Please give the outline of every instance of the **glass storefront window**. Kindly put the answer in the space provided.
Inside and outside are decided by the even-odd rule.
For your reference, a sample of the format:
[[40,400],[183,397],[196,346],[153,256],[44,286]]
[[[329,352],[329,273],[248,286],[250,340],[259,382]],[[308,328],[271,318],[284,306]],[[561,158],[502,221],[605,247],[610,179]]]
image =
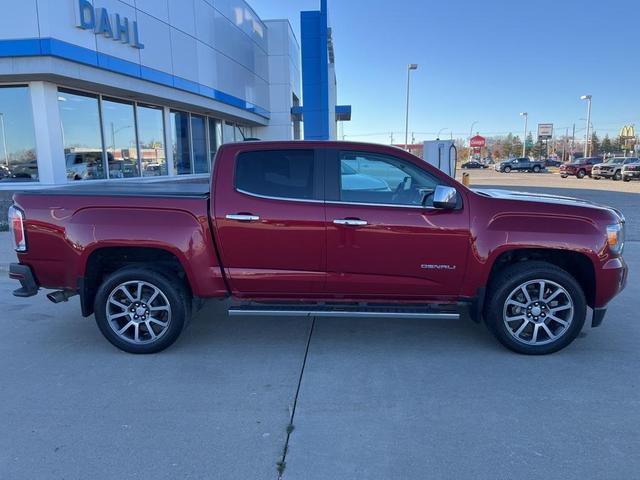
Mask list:
[[194,166],[194,173],[209,173],[209,166],[207,149],[206,126],[206,118],[198,115],[191,115],[191,125]]
[[209,138],[209,153],[210,165],[212,165],[216,154],[219,147],[222,143],[222,126],[220,121],[213,118],[208,118]]
[[103,158],[103,147],[101,131],[98,96],[87,94],[82,94],[60,89],[58,95],[58,100],[61,122],[67,174],[68,180],[105,179],[106,175]]
[[114,179],[135,177],[140,176],[137,147],[133,104],[113,99],[102,98],[102,107],[103,125],[109,172],[109,177]]
[[27,86],[9,86],[0,88],[0,182],[25,182],[38,181],[38,170],[35,145],[35,138],[29,89]]
[[173,141],[174,173],[179,175],[192,173],[191,164],[190,136],[189,133],[189,114],[184,112],[172,111],[170,116],[171,120],[171,127],[173,134]]
[[138,134],[142,169],[142,175],[146,177],[151,176],[164,176],[168,174],[166,156],[164,144],[164,125],[163,112],[161,108],[138,104],[136,112],[137,114]]

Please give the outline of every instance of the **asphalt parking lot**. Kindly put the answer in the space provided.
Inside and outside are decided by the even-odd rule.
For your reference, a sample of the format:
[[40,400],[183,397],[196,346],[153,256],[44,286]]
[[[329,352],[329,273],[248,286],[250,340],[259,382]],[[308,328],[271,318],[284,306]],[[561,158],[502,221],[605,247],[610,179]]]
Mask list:
[[[640,323],[637,311],[640,292],[640,196],[640,183],[609,182],[561,178],[557,175],[472,173],[472,185],[485,186],[498,184],[523,190],[569,194],[616,206],[625,213],[629,225],[626,257],[631,269],[628,287],[611,305],[601,328],[585,331],[569,348],[548,357],[525,357],[504,350],[483,327],[464,321],[437,321],[226,317],[221,303],[211,302],[196,318],[174,347],[156,356],[132,356],[116,350],[102,338],[92,319],[81,318],[77,299],[55,307],[42,296],[18,300],[9,293],[16,286],[0,271],[0,315],[3,331],[0,341],[2,401],[0,405],[0,479],[276,479],[284,447],[288,444],[283,479],[625,479],[636,478],[640,469]],[[10,260],[8,233],[0,234],[0,270]]]

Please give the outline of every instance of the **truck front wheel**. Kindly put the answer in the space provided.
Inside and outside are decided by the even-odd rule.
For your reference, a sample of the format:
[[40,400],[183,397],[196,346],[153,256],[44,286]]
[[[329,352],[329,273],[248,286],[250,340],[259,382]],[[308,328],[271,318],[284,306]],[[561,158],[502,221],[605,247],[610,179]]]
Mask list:
[[575,339],[582,328],[586,317],[586,301],[585,296],[579,284],[570,274],[554,265],[541,261],[526,261],[506,267],[491,280],[485,311],[485,321],[489,329],[504,346],[518,353],[537,355],[553,353],[567,346]]
[[141,267],[124,267],[107,277],[98,289],[95,299],[94,309],[97,325],[109,342],[126,352],[140,354],[156,353],[165,349],[174,343],[181,333],[191,314],[191,303],[190,296],[183,282],[167,273]]

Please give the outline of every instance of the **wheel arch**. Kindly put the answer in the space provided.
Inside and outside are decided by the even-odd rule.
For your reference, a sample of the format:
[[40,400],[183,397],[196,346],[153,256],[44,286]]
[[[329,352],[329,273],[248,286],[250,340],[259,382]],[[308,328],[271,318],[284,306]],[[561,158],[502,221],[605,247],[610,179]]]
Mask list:
[[96,291],[106,276],[126,266],[139,266],[163,272],[170,275],[174,275],[181,279],[190,293],[192,292],[191,282],[188,274],[183,264],[176,254],[167,249],[159,247],[150,247],[120,246],[118,247],[103,247],[95,249],[87,256],[84,270],[85,274],[82,278],[79,286],[82,314],[86,317],[93,314],[93,308]]
[[497,254],[493,261],[489,270],[486,284],[488,285],[491,281],[501,270],[510,265],[529,260],[533,260],[544,261],[563,269],[574,277],[582,289],[587,300],[587,305],[591,307],[595,306],[596,292],[596,276],[594,264],[590,257],[585,253],[567,250],[548,248],[512,248]]

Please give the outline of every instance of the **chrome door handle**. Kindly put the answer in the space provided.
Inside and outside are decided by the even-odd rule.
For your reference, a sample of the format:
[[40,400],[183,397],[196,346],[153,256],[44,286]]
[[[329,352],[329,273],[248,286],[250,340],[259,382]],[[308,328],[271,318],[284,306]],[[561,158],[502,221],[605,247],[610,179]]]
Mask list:
[[247,214],[228,214],[225,218],[229,220],[241,221],[245,222],[256,221],[260,220],[260,217],[255,215]]
[[335,219],[334,218],[333,223],[338,225],[357,226],[364,226],[368,224],[368,222],[363,220],[355,219]]

